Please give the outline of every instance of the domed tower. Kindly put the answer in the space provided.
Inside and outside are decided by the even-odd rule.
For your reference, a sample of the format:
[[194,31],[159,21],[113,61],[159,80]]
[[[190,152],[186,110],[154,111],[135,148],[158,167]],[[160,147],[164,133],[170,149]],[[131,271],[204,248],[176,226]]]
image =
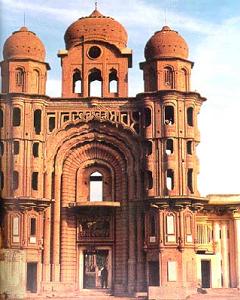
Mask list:
[[4,60],[1,64],[2,76],[2,92],[5,93],[16,93],[15,92],[31,94],[39,94],[44,95],[46,91],[47,70],[50,70],[49,65],[45,61],[45,47],[39,38],[31,31],[29,31],[27,27],[21,27],[19,30],[14,32],[5,42],[3,50],[3,56]]
[[195,92],[190,92],[190,75],[193,64],[188,58],[188,47],[185,41],[179,34],[165,25],[161,31],[156,32],[147,43],[145,49],[145,55],[146,61],[140,64],[144,76],[145,92],[136,96],[142,99],[144,108],[144,136],[146,140],[146,164],[147,184],[146,189],[147,199],[150,204],[149,210],[146,214],[147,233],[145,237],[146,249],[149,258],[157,249],[160,253],[160,257],[156,256],[153,263],[149,263],[149,273],[155,273],[160,274],[154,280],[162,282],[158,294],[171,295],[177,290],[179,294],[175,295],[176,299],[181,293],[184,299],[187,295],[186,287],[192,288],[196,285],[195,254],[194,250],[196,210],[205,201],[200,197],[197,187],[197,176],[199,172],[199,163],[196,153],[196,148],[200,140],[197,119],[202,104],[205,99]]
[[[186,42],[177,32],[172,30],[168,27],[164,26],[161,31],[156,32],[148,41],[145,48],[145,55],[146,61],[139,64],[144,74],[145,92],[144,96],[145,102],[145,137],[155,145],[150,146],[153,150],[160,147],[161,149],[157,155],[159,158],[158,172],[155,165],[151,164],[151,158],[148,159],[152,174],[159,172],[158,180],[154,180],[152,190],[149,190],[149,195],[160,196],[199,196],[197,188],[197,176],[199,169],[198,160],[196,156],[196,147],[200,140],[199,131],[197,125],[197,117],[199,113],[201,104],[205,100],[197,93],[190,91],[190,74],[193,63],[188,60],[188,47]],[[153,153],[153,158],[157,153]]]
[[65,37],[66,50],[59,51],[58,56],[61,57],[62,71],[62,97],[89,97],[93,96],[106,97],[126,97],[128,93],[128,67],[131,67],[131,63],[132,55],[131,50],[127,48],[127,32],[121,24],[112,18],[104,16],[96,9],[87,17],[84,17],[71,24],[65,33]]
[[[4,209],[3,212],[2,223],[6,231],[3,238],[3,247],[10,250],[16,248],[18,252],[25,257],[31,252],[35,256],[34,260],[38,261],[37,257],[41,258],[41,252],[38,248],[42,247],[43,225],[43,210],[47,207],[50,200],[45,201],[43,184],[45,141],[45,116],[47,97],[45,96],[47,73],[49,66],[45,61],[45,47],[36,34],[30,31],[26,27],[22,27],[11,35],[6,41],[3,48],[3,61],[1,62],[2,82],[2,92],[0,96],[1,108],[0,107],[1,165],[0,171],[1,179],[1,204]],[[13,288],[19,294],[24,293],[25,287],[21,280],[17,281],[22,288]],[[25,267],[21,267],[28,273],[30,266],[27,262]],[[21,268],[19,268],[19,273],[15,275],[22,279]],[[11,275],[6,275],[6,278],[11,278]]]

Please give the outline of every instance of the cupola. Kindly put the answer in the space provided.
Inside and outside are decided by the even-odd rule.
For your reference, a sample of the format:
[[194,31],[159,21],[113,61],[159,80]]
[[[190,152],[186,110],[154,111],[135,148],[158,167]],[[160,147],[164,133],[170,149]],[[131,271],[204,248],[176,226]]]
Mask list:
[[47,70],[51,69],[45,61],[46,52],[44,45],[37,35],[24,26],[17,31],[13,32],[11,36],[6,39],[3,49],[3,56],[4,60],[1,62],[2,84],[2,93],[16,93],[39,94],[45,94],[46,90]]
[[11,36],[7,39],[4,45],[3,52],[3,54],[4,60],[15,59],[26,59],[26,58],[38,61],[44,62],[46,53],[45,52],[45,48],[43,44],[36,34],[34,32],[30,31],[29,31],[27,27],[22,27],[17,31],[13,32]]
[[111,17],[105,16],[100,13],[96,8],[89,16],[80,18],[69,26],[65,33],[64,37],[66,45],[66,49],[68,50],[73,47],[80,42],[85,41],[90,41],[95,40],[107,42],[114,45],[119,49],[126,48],[127,42],[128,36],[127,38],[127,33],[124,27],[117,21]]
[[169,57],[188,59],[188,46],[186,42],[178,32],[170,29],[168,26],[164,26],[160,31],[155,32],[155,34],[150,38],[145,47],[145,57],[147,61],[157,59]]

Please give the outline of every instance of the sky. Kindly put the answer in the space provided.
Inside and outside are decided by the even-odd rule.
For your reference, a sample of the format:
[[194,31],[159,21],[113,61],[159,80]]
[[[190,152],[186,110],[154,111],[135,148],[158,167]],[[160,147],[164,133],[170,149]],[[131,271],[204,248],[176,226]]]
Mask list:
[[[125,0],[118,1],[106,0],[98,0],[98,9],[102,14],[113,17],[125,27],[128,33],[128,47],[133,49],[133,68],[129,70],[129,96],[134,96],[138,93],[143,91],[143,78],[142,73],[139,69],[139,62],[144,61],[144,48],[149,38],[166,24],[181,34],[187,42],[190,50],[189,59],[195,63],[192,72],[192,80],[191,89],[198,92],[208,99],[202,107],[199,119],[199,126],[201,134],[201,142],[197,148],[197,153],[200,160],[200,173],[198,177],[198,187],[202,196],[209,194],[240,194],[240,95],[239,91],[240,83],[239,71],[240,67],[240,1],[236,0]],[[46,0],[0,0],[1,20],[0,44],[2,45],[10,34],[24,25],[24,13],[26,26],[38,35],[46,46],[47,56],[46,61],[51,65],[51,70],[48,75],[47,94],[51,96],[61,96],[61,72],[60,61],[57,55],[58,50],[65,48],[63,36],[68,26],[80,17],[89,15],[94,9],[95,0],[60,0],[56,1]]]

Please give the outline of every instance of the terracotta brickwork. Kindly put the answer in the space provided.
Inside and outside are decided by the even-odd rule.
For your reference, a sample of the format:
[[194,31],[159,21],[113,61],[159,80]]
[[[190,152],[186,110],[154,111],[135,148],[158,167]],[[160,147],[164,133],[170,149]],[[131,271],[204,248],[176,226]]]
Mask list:
[[[37,295],[82,293],[84,289],[94,289],[102,287],[99,273],[104,265],[108,271],[108,287],[114,295],[148,295],[149,299],[172,299],[179,296],[183,298],[195,292],[198,287],[240,287],[240,239],[239,196],[213,195],[204,198],[200,196],[197,184],[199,165],[196,150],[200,137],[197,121],[201,106],[206,99],[190,89],[192,64],[188,57],[188,45],[178,33],[165,26],[150,38],[145,47],[145,61],[140,63],[144,81],[144,91],[135,97],[128,97],[128,69],[132,63],[132,52],[127,46],[127,32],[121,24],[96,10],[88,16],[81,18],[69,26],[64,36],[66,49],[58,51],[62,68],[62,98],[51,98],[46,95],[47,72],[50,68],[45,61],[45,47],[38,37],[24,26],[15,32],[6,40],[3,50],[4,59],[1,63],[2,85],[0,118],[1,192],[0,255],[0,293],[16,298],[26,297],[29,293]],[[13,275],[12,268],[18,269]]]

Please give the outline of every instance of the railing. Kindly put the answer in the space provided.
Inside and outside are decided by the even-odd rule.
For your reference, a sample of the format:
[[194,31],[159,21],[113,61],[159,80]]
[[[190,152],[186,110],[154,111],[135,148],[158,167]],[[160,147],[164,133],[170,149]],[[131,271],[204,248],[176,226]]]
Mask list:
[[202,223],[197,224],[197,240],[196,245],[197,251],[202,251],[210,253],[213,253],[214,251],[213,233],[212,224],[210,223]]

